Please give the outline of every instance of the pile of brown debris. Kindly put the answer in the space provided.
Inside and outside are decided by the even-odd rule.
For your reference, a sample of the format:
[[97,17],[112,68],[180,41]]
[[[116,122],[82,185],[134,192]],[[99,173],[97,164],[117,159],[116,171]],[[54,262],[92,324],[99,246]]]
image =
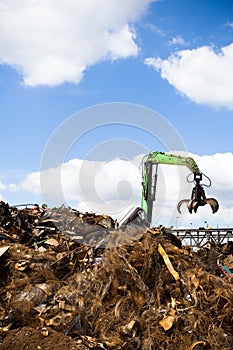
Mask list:
[[[74,209],[63,207],[50,209],[46,205],[20,209],[0,201],[0,350],[35,350],[116,349],[133,350],[137,349],[150,350],[159,349],[196,350],[200,349],[229,350],[233,348],[233,281],[231,274],[215,273],[206,267],[206,255],[181,246],[178,239],[162,227],[152,229],[147,227],[132,225],[117,229],[117,224],[110,216],[81,213]],[[228,252],[223,258],[231,259],[232,253]]]

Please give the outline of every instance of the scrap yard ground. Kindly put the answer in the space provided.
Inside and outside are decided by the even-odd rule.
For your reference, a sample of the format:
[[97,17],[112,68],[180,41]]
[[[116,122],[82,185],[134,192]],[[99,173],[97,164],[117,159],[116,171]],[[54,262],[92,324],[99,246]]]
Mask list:
[[206,245],[195,252],[190,248],[181,245],[181,241],[167,229],[162,227],[152,228],[132,224],[123,228],[116,228],[116,222],[108,216],[85,213],[66,207],[55,208],[39,207],[18,209],[1,202],[0,254],[1,284],[0,322],[1,350],[10,350],[61,349],[65,350],[88,349],[183,349],[196,350],[201,349],[230,350],[233,346],[233,292],[232,288],[233,250],[232,243],[217,245]]

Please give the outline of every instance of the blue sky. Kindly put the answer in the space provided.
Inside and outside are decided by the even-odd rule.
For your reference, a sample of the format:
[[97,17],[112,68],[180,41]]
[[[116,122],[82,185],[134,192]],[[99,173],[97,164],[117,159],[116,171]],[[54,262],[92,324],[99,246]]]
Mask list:
[[[28,201],[40,201],[39,192],[32,189],[38,185],[33,176],[38,179],[42,156],[47,143],[56,129],[72,115],[87,108],[104,103],[119,102],[137,104],[156,111],[168,121],[180,135],[190,153],[200,159],[201,164],[209,164],[208,175],[215,179],[216,172],[222,176],[218,180],[216,194],[220,197],[222,205],[222,218],[211,219],[214,225],[233,215],[233,205],[228,194],[226,203],[226,186],[233,192],[232,170],[233,92],[233,2],[229,0],[189,0],[163,0],[159,1],[141,0],[124,0],[119,7],[119,0],[77,1],[73,0],[56,2],[52,0],[33,1],[25,0],[19,3],[12,0],[1,0],[0,5],[0,92],[1,119],[0,192],[3,199],[13,204]],[[89,150],[107,140],[122,138],[134,140],[150,151],[156,149],[161,145],[142,130],[118,125],[110,126],[86,134],[68,153],[63,162],[68,162],[77,159],[83,159]],[[218,168],[217,154],[222,155],[221,169]],[[71,204],[83,205],[80,199]],[[133,202],[137,202],[139,188]],[[196,222],[202,221],[203,217],[197,217]]]

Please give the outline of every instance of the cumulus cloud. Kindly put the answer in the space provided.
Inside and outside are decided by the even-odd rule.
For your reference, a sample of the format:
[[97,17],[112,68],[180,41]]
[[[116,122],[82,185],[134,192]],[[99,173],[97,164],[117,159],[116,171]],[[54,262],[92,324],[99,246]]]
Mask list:
[[26,175],[25,179],[19,184],[21,189],[34,193],[39,194],[40,192],[40,173],[38,172],[34,172]]
[[[0,183],[0,191],[3,192],[14,192],[18,190],[20,188],[17,185],[12,183],[13,184],[7,184],[9,185],[4,184],[1,180]],[[0,195],[0,199],[1,201],[5,201],[6,202],[5,194],[4,196],[1,192]]]
[[[233,153],[218,153],[213,155],[205,155],[201,156],[194,154],[189,154],[198,164],[201,171],[211,178],[212,184],[211,188],[205,188],[206,196],[215,198],[219,201],[220,207],[219,211],[213,215],[211,209],[208,205],[199,208],[197,214],[189,214],[186,208],[182,206],[182,216],[175,209],[178,201],[184,198],[190,198],[193,185],[186,182],[186,176],[191,172],[185,167],[179,167],[167,165],[159,165],[156,199],[154,206],[153,224],[157,225],[161,223],[175,225],[177,220],[179,225],[184,225],[189,226],[190,222],[195,226],[203,226],[205,220],[211,225],[233,225],[233,215],[228,214],[233,212],[233,203],[232,199],[233,187],[232,175],[233,169]],[[105,162],[83,161],[78,159],[74,159],[62,165],[62,188],[68,205],[72,200],[80,210],[88,210],[107,213],[119,219],[133,206],[140,206],[141,196],[141,175],[139,168],[141,163],[142,155],[129,161],[118,159],[114,159],[109,162]],[[49,185],[49,190],[53,192],[52,187]],[[203,178],[208,185],[208,180]]]
[[5,190],[6,186],[7,185],[3,184],[0,180],[0,190]]
[[0,201],[2,201],[6,202],[6,200],[3,194],[0,193]]
[[139,156],[134,159],[129,161],[116,158],[111,161],[105,162],[73,159],[63,164],[58,168],[48,169],[39,174],[39,172],[28,174],[26,178],[21,182],[20,186],[28,191],[37,192],[42,191],[43,200],[50,205],[58,205],[65,202],[68,205],[80,205],[87,210],[98,212],[107,212],[112,215],[117,212],[121,211],[129,206],[134,206],[136,201],[140,201],[140,191],[141,175],[139,171]]
[[4,183],[0,181],[0,191],[4,191],[15,192],[19,190],[19,186],[13,183],[8,184],[4,184]]
[[182,36],[178,35],[174,37],[169,40],[169,45],[184,45],[185,43],[185,41]]
[[83,203],[82,206],[99,212],[106,209],[110,212],[122,207],[121,201],[127,205],[126,202],[130,205],[132,201],[135,205],[135,199],[140,201],[140,191],[141,175],[139,171],[139,165],[142,157],[135,157],[135,159],[129,161],[123,160],[117,158],[107,162],[83,160],[79,159],[73,159],[64,163],[59,167],[37,172],[29,173],[18,186],[23,190],[37,195],[41,194],[44,201],[49,202],[48,205],[60,205],[65,202],[69,205],[71,204]]
[[227,27],[231,29],[233,29],[233,22],[228,22],[224,25]]
[[[7,189],[6,188],[6,187],[0,180],[0,191]],[[0,194],[0,200],[5,201],[4,195],[1,193]]]
[[214,107],[226,107],[233,110],[233,43],[222,48],[218,51],[214,51],[213,47],[205,46],[190,50],[182,50],[170,55],[167,59],[155,58],[152,57],[145,59],[145,64],[152,67],[159,72],[162,78],[167,80],[172,85],[182,94],[186,96],[195,103],[208,105]]
[[136,42],[136,36],[133,25],[147,9],[150,3],[156,0],[126,0],[122,1],[116,0],[71,0],[67,1],[43,0],[23,0],[19,2],[14,0],[0,1],[0,63],[9,65],[15,68],[22,74],[24,83],[29,86],[44,85],[54,86],[64,82],[79,83],[85,70],[90,66],[102,60],[113,60],[133,56],[137,56],[139,49]]
[[[202,172],[211,178],[212,186],[208,189],[207,187],[206,191],[208,191],[209,196],[216,196],[224,208],[231,208],[233,205],[233,183],[232,179],[233,163],[233,154],[229,152],[230,153],[217,153],[213,155],[205,155],[203,156],[193,155],[196,161],[199,165]],[[205,182],[208,184],[208,181]]]
[[10,192],[15,192],[19,190],[20,189],[19,186],[13,183],[9,183],[11,184],[7,185],[7,190]]
[[[82,211],[89,211],[108,214],[119,220],[133,207],[140,206],[141,202],[141,173],[139,169],[142,155],[130,160],[114,159],[108,162],[73,159],[61,165],[61,167],[46,170],[43,176],[38,172],[28,174],[23,181],[16,186],[19,190],[21,202],[28,201],[32,197],[35,202],[35,195],[39,195],[42,189],[41,201],[53,206],[64,204],[74,207]],[[191,172],[185,167],[180,166],[160,165],[159,167],[156,196],[156,201],[154,202],[153,225],[190,226],[191,222],[193,227],[205,226],[204,222],[207,221],[210,226],[233,226],[233,183],[232,179],[233,167],[233,153],[219,153],[211,155],[190,155],[197,163],[202,172],[212,179],[212,184],[210,188],[205,187],[206,197],[213,197],[217,199],[220,205],[219,211],[213,215],[210,206],[199,207],[196,214],[189,214],[184,204],[181,209],[182,215],[177,212],[176,207],[178,202],[182,199],[190,198],[193,185],[186,182],[186,176]],[[6,199],[10,190],[9,186],[0,183],[0,189]],[[59,176],[59,190],[55,180]],[[41,186],[41,179],[46,182],[46,186]],[[204,182],[208,185],[208,180],[203,178]]]
[[[194,158],[202,172],[208,176],[211,180],[212,184],[210,188],[204,187],[207,198],[213,197],[217,199],[219,203],[219,208],[218,213],[212,214],[211,208],[207,205],[198,209],[198,215],[190,214],[186,212],[185,218],[180,218],[178,223],[190,228],[190,223],[192,223],[193,227],[204,226],[206,220],[210,226],[215,227],[217,226],[222,227],[233,226],[233,183],[232,179],[233,163],[233,154],[229,152],[230,153],[218,153],[211,155],[205,155],[201,156],[193,154],[189,155]],[[208,180],[203,177],[203,183],[208,184]]]

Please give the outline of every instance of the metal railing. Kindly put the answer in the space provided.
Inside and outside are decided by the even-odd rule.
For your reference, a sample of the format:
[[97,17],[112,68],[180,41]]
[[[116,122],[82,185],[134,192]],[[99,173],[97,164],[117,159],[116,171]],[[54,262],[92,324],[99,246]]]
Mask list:
[[185,229],[173,228],[172,233],[178,237],[181,240],[183,245],[186,245],[194,248],[195,247],[199,248],[206,245],[208,243],[212,243],[218,245],[224,244],[230,242],[228,241],[233,241],[233,228],[202,228],[194,229],[196,228]]

